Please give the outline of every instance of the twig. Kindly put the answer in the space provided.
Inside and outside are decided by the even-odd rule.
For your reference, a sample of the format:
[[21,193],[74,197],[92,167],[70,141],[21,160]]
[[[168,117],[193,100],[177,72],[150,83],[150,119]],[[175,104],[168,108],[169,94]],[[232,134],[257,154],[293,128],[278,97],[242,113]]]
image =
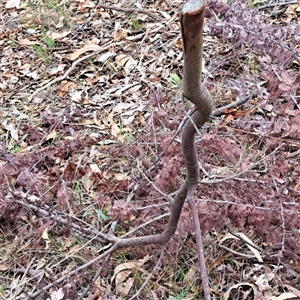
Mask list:
[[192,216],[193,216],[194,232],[195,232],[197,249],[198,258],[200,265],[200,271],[201,275],[204,294],[204,296],[206,300],[210,300],[211,299],[207,272],[205,261],[203,245],[201,230],[198,212],[194,201],[192,197],[198,185],[194,185],[194,187],[190,187],[187,197],[187,201],[191,210]]
[[148,28],[145,33],[144,36],[136,49],[133,54],[134,55],[139,54],[137,53],[141,50],[140,49],[149,33],[150,29]]
[[285,5],[294,4],[298,3],[298,0],[296,0],[294,1],[287,2],[271,3],[268,4],[258,7],[259,11],[260,10],[270,7],[279,6]]
[[184,107],[184,94],[182,94],[182,105],[184,113],[188,121],[189,120],[191,122],[199,136],[201,137],[201,134],[197,126],[194,121],[193,122],[192,116],[196,110],[193,112],[191,113],[193,114],[188,114],[190,113],[186,111]]
[[228,109],[237,107],[243,104],[249,100],[256,96],[256,94],[254,93],[249,95],[244,98],[237,100],[229,104],[217,109],[212,112],[211,116],[216,117],[218,117],[224,114],[225,113],[224,111]]
[[166,214],[161,215],[142,224],[137,227],[136,227],[132,230],[121,236],[120,238],[124,238],[132,234],[142,228],[143,228],[148,225],[154,222],[164,218],[170,215],[170,213],[166,213]]
[[171,203],[175,202],[174,201],[174,198],[169,195],[168,195],[164,193],[158,188],[156,186],[146,175],[141,169],[139,165],[139,163],[137,163],[137,167],[140,172],[148,182],[149,183],[153,186],[153,188],[169,201]]
[[37,296],[41,293],[46,291],[53,286],[62,282],[69,277],[76,274],[80,271],[92,265],[104,257],[105,257],[116,250],[117,247],[115,245],[100,255],[95,258],[91,260],[85,264],[73,270],[67,274],[61,277],[49,284],[42,288],[38,290],[34,293],[30,295],[31,298],[35,298]]
[[241,175],[247,172],[257,165],[259,164],[266,159],[266,158],[271,156],[281,148],[284,144],[285,143],[283,143],[274,150],[269,154],[263,158],[259,160],[255,163],[249,165],[246,169],[241,172],[235,174],[221,179],[211,180],[203,180],[199,182],[201,183],[210,184],[223,182],[228,180],[233,179],[236,177]]
[[[300,110],[300,106],[297,102],[295,98],[291,93],[290,95],[298,109]],[[298,97],[299,97],[299,96],[298,95]]]
[[252,243],[250,243],[238,234],[234,233],[229,229],[229,231],[228,229],[229,233],[236,237],[246,244],[250,246],[258,251],[262,252],[263,254],[264,250],[257,246]]
[[30,101],[40,92],[44,90],[49,87],[55,83],[59,82],[63,80],[75,69],[76,65],[85,60],[101,52],[110,48],[110,45],[107,45],[96,51],[92,53],[80,58],[73,62],[71,66],[66,72],[66,73],[59,77],[57,77],[54,79],[48,82],[41,87],[36,90],[28,99],[28,101]]
[[105,4],[99,3],[98,6],[105,9],[111,10],[115,10],[119,11],[128,12],[140,13],[148,15],[150,17],[159,21],[166,21],[166,19],[159,16],[150,11],[145,9],[133,8],[127,8],[116,6],[111,5],[109,4]]
[[[255,259],[255,256],[253,255],[249,255],[238,252],[231,249],[225,246],[221,245],[219,245],[219,247],[224,249],[233,254],[240,256],[244,258],[251,259]],[[252,248],[252,245],[251,246]]]
[[[26,203],[24,201],[20,200],[15,200],[15,202],[33,211],[38,214],[41,214],[42,216],[52,218],[60,223],[67,225],[69,225],[69,224],[68,220],[56,215],[52,213],[52,214],[43,209],[39,208],[32,204]],[[93,228],[92,227],[89,231],[93,234],[94,241],[95,240],[99,242],[104,243],[107,241],[107,236],[104,234],[98,231]],[[82,233],[86,236],[88,235],[87,233],[83,233],[80,227],[81,226],[79,226],[75,224],[71,224],[71,228],[75,231]],[[101,236],[101,238],[98,237]]]
[[281,214],[282,224],[282,247],[281,252],[284,253],[285,251],[285,223],[284,210],[282,201],[280,201],[280,205],[281,211],[280,209]]
[[[173,142],[178,135],[181,130],[187,121],[188,119],[186,116],[181,122],[178,127],[175,133],[172,138],[171,138],[169,142],[162,152],[158,157],[151,165],[148,169],[148,171],[151,171],[152,169],[162,157],[168,149],[169,147]],[[191,113],[193,113],[197,110],[195,110]]]
[[151,278],[156,271],[160,264],[164,255],[165,247],[163,247],[161,251],[160,256],[154,267],[152,271],[148,276],[140,288],[129,300],[133,300],[134,298],[138,297],[148,283]]
[[[107,265],[112,253],[108,254],[105,260],[102,264],[102,265],[97,272],[93,279],[93,282],[95,282],[100,275],[102,271],[104,265]],[[90,283],[88,286],[82,294],[79,299],[79,300],[83,299],[88,292],[89,292],[90,288]],[[97,295],[93,295],[94,297]],[[98,296],[100,296],[99,294]]]
[[[216,200],[210,199],[204,200],[206,199],[201,199],[201,202],[210,202],[225,205],[233,205],[237,206],[241,204],[242,203],[237,203],[232,201],[224,200]],[[242,205],[246,208],[256,209],[259,210],[276,212],[280,212],[280,210],[275,208],[264,207],[246,204],[244,204]],[[294,210],[290,210],[284,209],[284,212],[287,213],[298,215],[300,215],[300,212]],[[282,204],[289,205],[296,205],[296,203],[289,203],[285,202]]]

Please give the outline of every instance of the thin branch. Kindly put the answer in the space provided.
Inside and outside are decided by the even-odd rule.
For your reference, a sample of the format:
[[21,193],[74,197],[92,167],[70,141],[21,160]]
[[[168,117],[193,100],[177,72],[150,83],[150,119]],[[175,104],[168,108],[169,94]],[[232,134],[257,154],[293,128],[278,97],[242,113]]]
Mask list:
[[98,6],[105,9],[112,10],[127,12],[131,12],[145,14],[152,18],[157,20],[160,21],[166,21],[166,19],[161,17],[154,13],[150,11],[145,9],[133,8],[126,8],[117,6],[109,5],[111,4],[106,4],[98,3]]
[[170,216],[170,213],[165,213],[167,214],[160,215],[155,218],[148,221],[136,227],[130,231],[120,237],[120,238],[124,238],[143,228],[152,223],[159,220],[164,218]]
[[236,255],[240,256],[247,259],[254,259],[257,258],[253,255],[249,255],[238,252],[231,249],[225,246],[221,245],[218,246],[223,249],[224,249],[233,254]]
[[235,174],[224,178],[213,180],[205,180],[200,181],[200,183],[211,184],[218,183],[230,180],[235,178],[236,177],[240,176],[245,173],[252,169],[252,168],[256,166],[266,159],[267,158],[271,156],[279,150],[285,144],[283,143],[274,150],[271,153],[259,160],[255,163],[249,165],[246,169],[241,172]]
[[141,169],[139,165],[139,163],[137,163],[137,167],[140,172],[148,182],[148,183],[152,185],[154,189],[158,192],[164,197],[169,200],[170,203],[173,203],[174,202],[174,198],[169,195],[164,193],[158,188],[156,186],[146,175]]
[[199,217],[197,208],[194,201],[191,196],[191,198],[187,200],[188,203],[192,213],[193,218],[194,230],[196,238],[196,241],[198,258],[200,265],[200,271],[205,299],[211,299],[210,294],[209,283],[206,266],[205,261],[203,244],[201,230]]
[[73,270],[67,274],[61,277],[49,284],[30,295],[31,298],[33,298],[37,296],[41,293],[46,291],[57,284],[61,283],[62,282],[69,277],[76,274],[80,271],[92,265],[104,257],[112,253],[116,250],[117,250],[117,246],[115,245],[100,255],[95,258],[91,260],[85,264]]
[[228,230],[230,234],[231,234],[239,239],[246,244],[250,246],[258,251],[262,252],[263,254],[264,250],[257,246],[252,243],[250,243],[238,234],[235,233],[230,230]]
[[[202,199],[198,201],[204,202],[208,202],[220,204],[225,205],[233,205],[237,206],[241,205],[241,203],[237,203],[232,201],[226,200],[206,199]],[[264,207],[247,204],[242,204],[245,208],[249,208],[254,209],[252,208],[259,210],[276,212],[280,212],[280,210],[275,208]],[[300,211],[284,209],[284,213],[287,213],[295,215],[300,215]],[[298,205],[295,203],[289,203],[285,202],[282,204],[287,205]],[[270,202],[272,201],[267,201]]]
[[257,95],[254,93],[253,93],[241,99],[235,101],[229,104],[217,109],[212,112],[211,116],[215,117],[219,117],[225,113],[225,110],[232,108],[235,108],[245,103]]
[[[92,282],[94,282],[95,283],[99,276],[100,276],[104,265],[107,265],[112,253],[111,253],[107,255],[105,260],[102,264],[102,265],[99,269],[94,277]],[[88,286],[82,294],[79,299],[80,300],[84,298],[85,298],[86,294],[90,291],[90,283]],[[98,296],[100,297],[101,295],[99,294]],[[93,296],[95,296],[94,294]],[[99,293],[99,290],[98,291]]]
[[279,2],[271,3],[258,7],[259,11],[260,10],[271,7],[278,6],[293,4],[299,3],[299,1],[297,0],[293,0],[295,1],[285,2]]
[[[62,224],[69,225],[69,223],[67,219],[49,212],[36,206],[32,204],[26,203],[24,201],[20,200],[15,200],[15,202],[33,211],[38,214],[42,215],[43,217],[52,218],[58,222]],[[93,228],[86,230],[93,234],[93,239],[101,243],[106,243],[107,241],[107,236],[104,234]],[[89,235],[81,230],[80,226],[79,226],[75,224],[70,224],[71,228],[75,231],[76,231],[80,233],[86,237]],[[98,237],[101,236],[101,238]]]

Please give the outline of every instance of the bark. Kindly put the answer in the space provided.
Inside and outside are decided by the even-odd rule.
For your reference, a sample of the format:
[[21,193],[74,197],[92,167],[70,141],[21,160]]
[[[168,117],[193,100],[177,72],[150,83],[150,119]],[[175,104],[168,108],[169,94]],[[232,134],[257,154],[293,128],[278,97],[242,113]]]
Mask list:
[[181,26],[184,49],[184,65],[183,88],[183,93],[186,98],[196,105],[197,111],[190,116],[190,118],[183,127],[182,138],[182,145],[183,153],[187,169],[187,177],[185,182],[175,196],[175,200],[172,206],[168,223],[163,233],[156,235],[138,237],[123,239],[115,239],[115,246],[118,248],[132,246],[139,246],[154,243],[164,245],[172,238],[177,228],[182,208],[188,194],[192,195],[198,184],[199,178],[199,170],[198,159],[195,144],[195,135],[197,131],[208,119],[212,111],[213,105],[211,97],[208,91],[203,85],[201,79],[203,47],[203,27],[205,7],[203,1],[195,0],[187,3],[182,10],[181,21]]

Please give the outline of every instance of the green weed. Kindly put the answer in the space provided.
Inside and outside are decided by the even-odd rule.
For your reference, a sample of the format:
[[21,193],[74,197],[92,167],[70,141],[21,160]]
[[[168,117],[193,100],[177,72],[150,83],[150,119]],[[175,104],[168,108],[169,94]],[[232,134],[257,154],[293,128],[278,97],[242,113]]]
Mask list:
[[96,209],[96,212],[100,220],[100,221],[104,221],[104,222],[109,220],[111,218],[107,213],[107,208],[105,205],[104,208],[102,210]]
[[55,47],[55,41],[49,36],[45,30],[46,29],[41,29],[41,30],[43,34],[43,40],[47,45],[50,49],[56,48]]
[[172,73],[169,80],[173,87],[179,89],[183,88],[182,87],[182,82],[178,75],[176,73]]
[[139,20],[135,19],[131,19],[129,22],[129,23],[134,30],[137,30],[141,28],[141,23],[140,25]]
[[33,47],[35,51],[36,51],[38,55],[45,63],[49,65],[51,62],[47,49],[46,50],[43,46],[39,45],[34,45]]
[[21,147],[17,145],[14,145],[12,150],[10,151],[13,153],[18,153],[21,149]]

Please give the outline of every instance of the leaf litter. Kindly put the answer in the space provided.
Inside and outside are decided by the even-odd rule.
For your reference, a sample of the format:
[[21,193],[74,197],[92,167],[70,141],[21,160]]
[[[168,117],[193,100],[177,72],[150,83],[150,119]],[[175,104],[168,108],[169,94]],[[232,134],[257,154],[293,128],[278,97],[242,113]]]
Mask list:
[[[170,210],[165,195],[176,190],[185,174],[178,135],[155,166],[148,169],[165,149],[189,107],[181,104],[182,48],[178,18],[183,3],[179,1],[136,2],[118,1],[123,11],[111,9],[93,1],[8,1],[1,2],[0,47],[1,92],[0,159],[0,215],[2,236],[0,272],[1,278],[0,292],[2,297],[26,300],[27,294],[34,292],[96,257],[101,250],[101,233],[109,230],[112,221],[119,220],[117,234],[121,235],[138,227],[138,235],[163,231],[166,218],[151,221]],[[299,3],[284,4],[285,11],[281,14],[277,7],[266,7],[251,20],[253,8],[240,0],[231,5],[223,2],[209,2],[204,42],[205,68],[203,79],[213,96],[216,107],[221,107],[254,91],[253,98],[238,108],[226,110],[221,118],[212,118],[197,142],[202,173],[202,183],[198,190],[198,208],[206,238],[206,255],[212,293],[216,299],[288,299],[299,296],[300,219],[299,214],[300,185],[299,150],[300,123],[299,96]],[[99,262],[50,288],[44,298],[57,299],[86,297],[86,287],[98,299],[119,299],[120,295],[132,296],[140,287],[157,259],[157,247],[153,245],[114,253],[108,263]],[[156,299],[196,299],[202,292],[195,256],[196,251],[189,210],[185,206],[176,235],[167,247],[168,252],[160,269],[152,277],[141,296]],[[285,47],[270,42],[269,36],[281,37]],[[264,33],[258,39],[251,35],[263,25]],[[116,272],[119,266],[128,264],[127,273]],[[229,231],[236,232],[240,238],[229,239]],[[212,21],[218,11],[220,19]],[[159,193],[148,180],[164,193]],[[269,45],[267,53],[262,52]],[[115,283],[118,274],[121,279]]]

